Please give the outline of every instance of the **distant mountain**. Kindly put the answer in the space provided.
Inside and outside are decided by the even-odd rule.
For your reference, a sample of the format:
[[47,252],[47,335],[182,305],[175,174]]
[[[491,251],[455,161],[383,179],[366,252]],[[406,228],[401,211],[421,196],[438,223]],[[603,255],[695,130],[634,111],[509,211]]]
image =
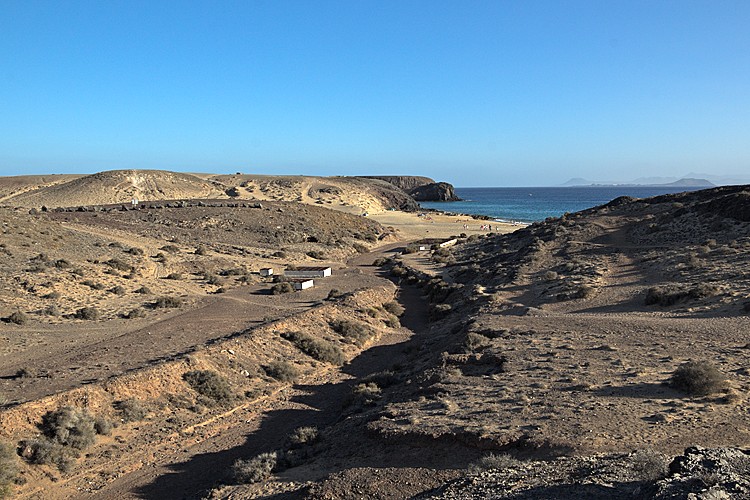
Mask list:
[[739,176],[735,175],[731,176],[699,173],[691,173],[685,174],[684,178],[698,178],[705,179],[717,185],[741,185],[750,184],[750,176]]
[[562,184],[562,186],[586,186],[588,185],[595,184],[594,182],[587,180],[583,178],[571,178],[571,179]]
[[717,186],[714,183],[704,178],[699,178],[687,177],[678,179],[666,177],[652,177],[648,178],[640,178],[630,182],[592,182],[582,178],[574,178],[567,181],[561,186],[574,187],[596,186],[600,187],[610,186],[657,187],[699,187],[708,188]]

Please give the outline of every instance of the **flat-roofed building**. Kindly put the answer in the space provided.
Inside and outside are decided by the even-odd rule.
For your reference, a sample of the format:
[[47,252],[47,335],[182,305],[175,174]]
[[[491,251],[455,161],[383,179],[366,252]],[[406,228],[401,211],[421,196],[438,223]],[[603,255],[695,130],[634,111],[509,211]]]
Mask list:
[[302,266],[294,269],[288,269],[284,271],[284,275],[291,278],[321,278],[331,276],[331,267],[325,266]]

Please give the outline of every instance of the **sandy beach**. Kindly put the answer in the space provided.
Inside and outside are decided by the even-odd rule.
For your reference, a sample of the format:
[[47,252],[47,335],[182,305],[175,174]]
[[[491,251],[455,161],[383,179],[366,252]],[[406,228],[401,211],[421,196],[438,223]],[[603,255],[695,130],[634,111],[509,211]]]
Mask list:
[[370,214],[369,217],[388,227],[392,227],[398,231],[403,240],[412,240],[426,237],[435,238],[445,238],[463,233],[468,235],[477,234],[486,234],[490,232],[503,234],[512,232],[524,226],[473,219],[470,215],[450,215],[433,212],[418,212],[384,211]]

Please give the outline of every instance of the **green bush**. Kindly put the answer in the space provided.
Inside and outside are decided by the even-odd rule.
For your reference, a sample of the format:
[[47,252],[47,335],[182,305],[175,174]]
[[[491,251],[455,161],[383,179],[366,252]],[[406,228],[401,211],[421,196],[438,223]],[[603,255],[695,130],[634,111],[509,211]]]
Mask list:
[[262,453],[251,459],[247,460],[240,459],[234,462],[232,469],[232,477],[237,484],[250,484],[260,482],[270,477],[271,474],[276,466],[278,458],[276,452]]
[[299,377],[299,371],[295,365],[285,360],[279,360],[273,362],[266,366],[263,366],[263,369],[268,376],[283,382],[293,382]]
[[234,399],[230,384],[226,379],[216,372],[208,370],[193,370],[183,374],[183,379],[198,393],[217,402],[222,404],[230,402]]
[[346,320],[337,320],[330,323],[331,328],[336,332],[357,345],[361,346],[375,334],[369,326],[352,320],[344,319]]
[[7,498],[11,496],[12,490],[12,486],[18,474],[18,466],[15,452],[12,446],[4,442],[0,442],[0,498]]
[[339,366],[343,364],[346,360],[344,354],[338,346],[332,343],[301,332],[288,332],[281,335],[282,337],[291,342],[299,349],[306,354],[318,360]]
[[704,361],[688,361],[677,368],[670,379],[669,384],[674,389],[692,396],[703,396],[718,392],[726,388],[726,377],[711,363]]

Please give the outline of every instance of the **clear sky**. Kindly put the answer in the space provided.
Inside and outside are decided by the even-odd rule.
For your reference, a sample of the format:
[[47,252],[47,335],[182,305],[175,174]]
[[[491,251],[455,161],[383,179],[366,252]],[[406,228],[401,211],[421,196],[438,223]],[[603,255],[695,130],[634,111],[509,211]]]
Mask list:
[[4,0],[0,6],[0,176],[33,173],[83,173],[122,168],[154,168],[185,171],[328,175],[398,174],[425,175],[461,186],[557,185],[574,176],[597,180],[631,180],[641,176],[685,174],[692,171],[732,175],[750,175],[750,4],[747,0],[465,1],[417,0],[267,1],[68,1]]

